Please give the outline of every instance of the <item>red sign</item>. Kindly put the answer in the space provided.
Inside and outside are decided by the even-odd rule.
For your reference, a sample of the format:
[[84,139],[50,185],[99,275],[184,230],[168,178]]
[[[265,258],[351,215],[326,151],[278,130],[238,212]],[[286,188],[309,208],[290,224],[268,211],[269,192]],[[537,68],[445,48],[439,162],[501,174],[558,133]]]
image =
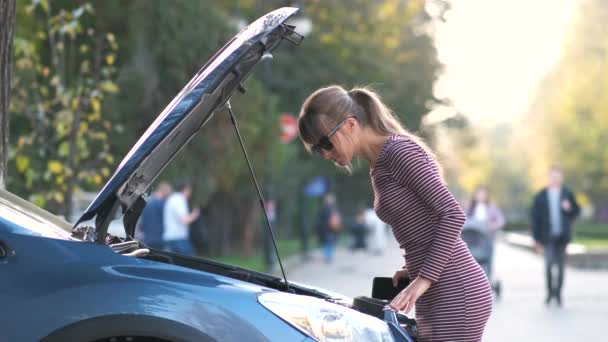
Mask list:
[[298,134],[297,125],[297,120],[293,115],[289,114],[282,114],[280,117],[280,139],[282,143],[288,143],[292,141],[296,138]]

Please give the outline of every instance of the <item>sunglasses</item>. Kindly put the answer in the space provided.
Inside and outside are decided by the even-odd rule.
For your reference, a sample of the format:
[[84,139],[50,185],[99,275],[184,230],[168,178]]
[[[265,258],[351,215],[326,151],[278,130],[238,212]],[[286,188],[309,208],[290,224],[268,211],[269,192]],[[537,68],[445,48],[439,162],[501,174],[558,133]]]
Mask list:
[[322,150],[331,151],[334,147],[334,146],[330,140],[331,136],[337,132],[338,130],[350,117],[347,117],[339,123],[327,134],[323,136],[319,139],[318,143],[313,145],[311,149],[315,154],[322,154]]

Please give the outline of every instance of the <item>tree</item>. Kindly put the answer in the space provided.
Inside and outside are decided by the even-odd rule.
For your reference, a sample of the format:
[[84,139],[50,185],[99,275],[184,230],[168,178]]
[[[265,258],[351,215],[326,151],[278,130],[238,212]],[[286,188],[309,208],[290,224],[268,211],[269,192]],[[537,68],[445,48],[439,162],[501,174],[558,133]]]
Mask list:
[[[246,96],[234,96],[232,103],[262,188],[273,195],[280,208],[278,225],[288,227],[279,233],[290,232],[299,203],[297,194],[301,194],[301,188],[312,176],[320,174],[335,176],[334,187],[342,198],[352,198],[353,203],[365,199],[368,203],[371,193],[366,173],[357,171],[353,177],[337,177],[340,172],[330,165],[306,155],[300,143],[280,144],[278,138],[278,118],[283,112],[296,113],[304,97],[316,88],[331,83],[341,83],[348,86],[373,84],[412,130],[418,129],[420,120],[434,101],[432,86],[440,70],[429,28],[435,19],[426,14],[424,0],[387,0],[379,1],[349,0],[302,2],[302,12],[313,22],[313,31],[300,47],[295,48],[286,42],[277,50],[275,60],[262,62],[245,85],[248,89]],[[122,57],[109,69],[116,72],[115,83],[121,91],[113,97],[103,96],[103,119],[113,123],[109,132],[116,133],[115,128],[120,123],[125,134],[114,134],[105,143],[109,148],[109,155],[124,156],[149,125],[198,69],[239,30],[237,23],[241,18],[249,22],[272,10],[290,3],[283,0],[255,1],[215,1],[109,0],[95,2],[95,15],[89,12],[80,20],[81,26],[95,27],[94,37],[80,36],[88,40],[89,52],[96,46],[90,42],[110,30],[121,45],[115,54]],[[261,212],[245,165],[226,112],[218,111],[213,119],[159,177],[164,180],[191,178],[194,184],[193,204],[208,204],[206,222],[209,229],[211,254],[221,254],[232,250],[251,251],[261,226]],[[27,144],[28,153],[14,154],[11,165],[24,171],[12,178],[20,193],[29,194],[34,187],[32,180],[56,180],[48,165],[52,155],[39,153]],[[14,108],[19,118],[14,124],[13,146],[19,147],[21,134],[28,136],[33,129],[31,114],[36,114],[33,104],[27,112]],[[38,17],[24,14],[22,36],[37,37],[42,8],[38,8]],[[33,45],[43,61],[53,55],[48,43],[41,39]],[[56,8],[79,8],[81,4],[74,0],[54,0]],[[101,187],[84,177],[78,185],[92,189]],[[41,169],[42,178],[32,178],[28,169]],[[44,193],[47,201],[57,195],[50,190]],[[49,77],[55,76],[55,69],[49,64]],[[25,81],[27,67],[19,71]],[[38,6],[47,5],[47,1],[37,0]],[[42,184],[43,190],[57,184]],[[89,156],[97,156],[99,151],[93,150]],[[46,202],[47,208],[59,206]],[[43,200],[39,192],[34,199]],[[115,167],[118,159],[107,166]],[[66,160],[59,159],[63,167]],[[37,141],[37,148],[44,145]]]
[[109,134],[121,133],[120,123],[111,124],[101,113],[104,98],[118,90],[113,78],[116,71],[114,64],[118,47],[116,40],[112,33],[95,31],[90,18],[95,9],[89,4],[81,4],[68,11],[63,8],[53,9],[49,1],[41,0],[24,7],[22,15],[29,26],[18,34],[15,40],[15,63],[16,67],[14,95],[11,110],[14,115],[11,125],[15,138],[12,145],[12,160],[16,175],[13,179],[17,193],[28,194],[33,202],[71,219],[74,192],[82,188],[94,188],[100,186],[105,178],[111,176],[109,167],[114,161],[108,146]]
[[[274,119],[282,112],[297,113],[305,97],[317,88],[331,84],[343,84],[346,88],[358,85],[372,85],[411,131],[419,131],[422,118],[438,100],[433,95],[433,85],[441,70],[431,34],[431,27],[437,18],[429,16],[425,9],[425,0],[385,0],[379,1],[349,0],[345,1],[313,1],[303,3],[301,13],[312,21],[312,31],[298,48],[286,47],[277,51],[269,72],[258,72],[255,77],[261,80],[270,92],[277,95],[279,113],[275,113]],[[352,177],[345,177],[329,163],[316,160],[306,154],[298,143],[287,148],[290,154],[284,166],[274,166],[290,176],[274,179],[284,198],[278,203],[289,203],[294,201],[293,193],[299,193],[302,187],[311,177],[321,174],[328,175],[344,207],[353,208],[362,203],[371,204],[371,188],[365,167],[356,167]],[[284,5],[284,1],[241,1],[236,4],[226,5],[225,12],[252,19],[274,8]],[[445,3],[438,1],[438,7],[445,7]]]
[[[110,142],[115,155],[123,156],[161,111],[210,57],[238,31],[237,27],[231,25],[227,14],[207,2],[181,0],[170,2],[154,0],[125,2],[111,1],[100,3],[97,8],[97,20],[112,28],[121,42],[120,56],[124,56],[119,67],[119,76],[117,81],[122,93],[107,103],[112,120],[119,120],[124,123],[127,134],[117,137]],[[259,207],[232,127],[225,111],[218,111],[215,116],[189,144],[178,155],[159,178],[166,180],[190,179],[194,186],[192,205],[208,204],[204,219],[209,229],[209,250],[204,251],[211,254],[223,254],[237,250],[250,255],[254,249],[259,226]],[[269,144],[277,123],[272,117],[278,114],[276,97],[260,85],[257,72],[245,85],[248,90],[246,96],[234,96],[232,104],[237,116],[242,119],[239,124],[253,164],[260,178],[265,179],[273,165],[267,162],[269,157],[282,155],[280,144]]]
[[7,158],[8,154],[9,134],[8,128],[9,120],[9,103],[11,86],[12,52],[12,44],[15,21],[16,7],[15,0],[0,0],[0,188],[5,188]]
[[[605,147],[608,143],[608,121],[605,116],[608,111],[608,101],[605,96],[608,90],[608,34],[605,29],[605,23],[608,18],[608,5],[602,0],[587,0],[581,4],[577,18],[571,28],[563,56],[555,68],[542,84],[529,118],[534,119],[532,128],[535,135],[540,137],[540,143],[548,157],[543,166],[545,175],[550,164],[561,164],[564,169],[567,180],[576,190],[584,192],[598,209],[602,207],[608,209],[608,179],[604,176],[608,165],[608,151]],[[532,157],[533,164],[540,163]]]

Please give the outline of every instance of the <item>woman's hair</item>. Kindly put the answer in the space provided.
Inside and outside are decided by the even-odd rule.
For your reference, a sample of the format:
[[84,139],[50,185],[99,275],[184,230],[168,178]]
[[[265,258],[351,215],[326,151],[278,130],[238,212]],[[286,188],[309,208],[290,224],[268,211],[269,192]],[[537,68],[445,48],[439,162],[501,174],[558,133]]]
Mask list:
[[321,137],[343,120],[349,117],[355,117],[362,127],[368,127],[377,133],[384,136],[395,135],[405,136],[416,143],[431,157],[442,176],[442,170],[433,151],[419,137],[405,129],[396,115],[381,100],[378,94],[368,87],[356,87],[348,91],[337,84],[319,89],[310,95],[303,103],[298,120],[298,128],[300,137],[306,149],[310,152],[313,145],[318,142]]

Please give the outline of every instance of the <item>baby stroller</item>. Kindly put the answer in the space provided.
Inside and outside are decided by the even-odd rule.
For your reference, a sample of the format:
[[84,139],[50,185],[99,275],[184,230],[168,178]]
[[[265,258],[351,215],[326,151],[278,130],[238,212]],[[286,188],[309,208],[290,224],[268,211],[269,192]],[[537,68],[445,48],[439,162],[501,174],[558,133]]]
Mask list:
[[492,237],[489,232],[485,227],[484,223],[476,221],[468,218],[464,225],[460,236],[467,246],[474,259],[477,261],[484,271],[490,282],[492,289],[496,295],[497,298],[500,298],[501,292],[501,284],[499,280],[493,281],[492,274],[492,262],[494,242]]

